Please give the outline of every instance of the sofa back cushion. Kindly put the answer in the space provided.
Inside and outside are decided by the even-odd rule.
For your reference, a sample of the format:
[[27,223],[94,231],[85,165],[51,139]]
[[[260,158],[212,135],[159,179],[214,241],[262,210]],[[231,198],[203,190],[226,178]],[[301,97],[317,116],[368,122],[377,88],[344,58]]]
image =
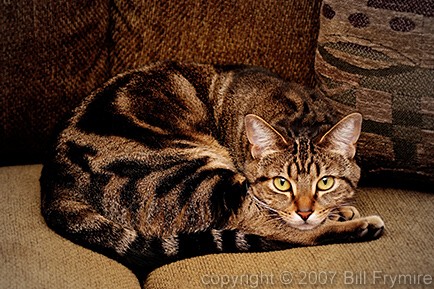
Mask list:
[[0,11],[1,46],[6,50],[1,54],[0,87],[2,95],[0,99],[0,165],[40,162],[48,148],[55,128],[85,96],[111,76],[121,72],[157,61],[166,60],[192,61],[210,63],[242,63],[265,66],[285,77],[309,85],[313,84],[315,48],[318,29],[319,1],[279,1],[275,0],[259,1],[252,0],[168,1],[91,1],[85,4],[78,2],[35,1],[18,0],[4,2]]
[[109,12],[108,1],[65,2],[51,1],[35,1],[17,0],[15,1],[2,1],[0,12],[0,45],[2,49],[0,56],[1,67],[0,72],[0,165],[39,162],[48,145],[50,137],[55,127],[73,107],[96,86],[103,82],[107,77],[109,72],[107,64],[108,57],[107,32],[109,25]]
[[175,1],[143,1],[139,0],[127,1],[115,0],[112,12],[113,22],[113,36],[112,73],[116,74],[130,68],[135,68],[148,63],[164,60],[175,60],[187,62],[235,64],[239,63],[264,66],[283,76],[305,84],[312,84],[314,72],[314,59],[318,27],[320,1],[303,1],[291,0],[287,1],[271,0],[262,1],[248,0],[219,0],[199,1],[195,0]]

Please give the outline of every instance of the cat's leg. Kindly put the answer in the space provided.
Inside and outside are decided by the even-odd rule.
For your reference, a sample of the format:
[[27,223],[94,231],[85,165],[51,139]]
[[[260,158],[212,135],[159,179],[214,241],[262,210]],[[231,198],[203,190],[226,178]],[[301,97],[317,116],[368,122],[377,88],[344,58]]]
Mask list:
[[[312,230],[300,230],[289,227],[285,229],[282,227],[277,231],[272,232],[268,231],[268,236],[264,236],[264,232],[255,233],[253,229],[248,232],[237,230],[232,230],[214,231],[213,236],[215,252],[255,252],[280,250],[303,246],[350,242],[357,242],[373,240],[378,238],[383,234],[384,228],[384,223],[380,217],[375,216],[357,218],[352,220],[339,222],[329,220],[324,224]],[[198,248],[197,245],[192,247]],[[212,246],[206,248],[212,248]]]
[[[237,227],[250,234],[265,236],[269,239],[285,242],[291,246],[303,246],[324,244],[348,242],[365,241],[376,239],[381,236],[384,230],[384,222],[379,216],[360,217],[359,212],[353,207],[347,206],[341,208],[336,214],[343,214],[334,220],[326,219],[324,223],[312,229],[306,230],[300,230],[282,222],[280,218],[272,218],[272,216],[258,209],[253,215],[249,215],[242,217],[238,220]],[[340,218],[349,220],[336,221]],[[266,227],[262,224],[268,224]]]
[[104,217],[97,212],[90,206],[80,201],[64,199],[58,199],[56,200],[44,203],[42,210],[43,215],[48,226],[61,235],[81,245],[94,250],[107,253],[111,256],[120,255],[125,252],[131,242],[135,239],[137,234],[134,230],[125,228],[114,222]]
[[366,217],[363,217],[347,221],[339,222],[330,221],[322,226],[319,231],[318,235],[315,239],[315,244],[320,244],[344,242],[353,242],[373,240],[379,238],[383,234],[384,230],[384,223],[382,219],[378,216],[370,216]]
[[328,217],[328,218],[333,221],[338,221],[342,222],[343,221],[347,221],[355,219],[360,218],[360,214],[356,208],[352,206],[343,206],[332,210]]

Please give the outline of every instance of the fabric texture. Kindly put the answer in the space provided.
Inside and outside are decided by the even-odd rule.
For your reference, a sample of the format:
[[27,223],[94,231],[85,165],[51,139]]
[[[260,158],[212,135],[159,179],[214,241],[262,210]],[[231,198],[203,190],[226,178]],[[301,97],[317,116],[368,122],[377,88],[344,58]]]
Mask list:
[[275,0],[257,1],[251,0],[197,1],[193,0],[179,1],[136,1],[115,1],[112,8],[113,30],[112,74],[116,74],[130,68],[135,68],[155,61],[174,60],[188,62],[230,64],[248,64],[266,67],[285,77],[307,85],[313,85],[314,53],[318,31],[318,18],[320,1],[279,1]]
[[0,1],[0,45],[2,49],[0,60],[2,67],[0,71],[0,165],[23,163],[40,162],[56,127],[86,95],[108,77],[108,47],[107,33],[109,24],[109,1],[71,2],[39,1],[16,0],[18,1]]
[[79,289],[98,288],[140,288],[139,282],[133,273],[122,265],[101,255],[74,244],[56,234],[47,227],[40,213],[40,194],[39,179],[42,166],[38,165],[26,166],[0,167],[0,176],[0,288],[16,289],[31,288],[75,288]]
[[366,172],[380,176],[389,175],[396,179],[409,178],[419,181],[434,182],[434,2],[430,1],[371,0],[365,1],[357,1],[325,0],[321,10],[320,29],[316,59],[316,69],[320,89],[329,97],[341,105],[343,111],[360,111],[364,116],[363,135],[359,145],[359,160]]
[[[258,288],[348,288],[391,288],[392,282],[387,276],[395,278],[402,275],[400,283],[396,282],[393,288],[429,288],[433,283],[425,285],[417,275],[434,277],[434,217],[434,194],[396,189],[361,188],[357,197],[357,206],[363,215],[379,214],[385,222],[386,228],[385,235],[379,239],[371,242],[299,248],[282,251],[256,254],[225,254],[204,256],[173,263],[155,270],[144,282],[144,288],[158,289],[173,288],[223,288],[255,288],[256,281]],[[0,288],[16,289],[21,288],[47,289],[70,288],[140,288],[140,284],[134,274],[118,263],[101,255],[76,245],[53,232],[46,226],[40,214],[40,191],[38,181],[42,165],[0,167],[0,261]],[[221,282],[230,282],[227,277],[238,278],[234,286]]]

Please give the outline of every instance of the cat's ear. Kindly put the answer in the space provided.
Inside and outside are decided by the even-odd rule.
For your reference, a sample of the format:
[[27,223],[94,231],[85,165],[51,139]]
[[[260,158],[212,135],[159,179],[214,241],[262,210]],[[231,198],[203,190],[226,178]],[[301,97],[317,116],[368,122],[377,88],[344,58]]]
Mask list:
[[283,136],[264,120],[256,115],[250,114],[245,117],[245,125],[247,137],[251,145],[251,153],[254,159],[261,158],[267,154],[275,152],[283,149],[287,144]]
[[356,143],[359,137],[361,132],[362,122],[362,115],[359,113],[352,113],[344,118],[340,121],[327,132],[321,139],[319,143],[324,146],[333,151],[343,155],[346,157],[351,159],[354,158],[356,151]]

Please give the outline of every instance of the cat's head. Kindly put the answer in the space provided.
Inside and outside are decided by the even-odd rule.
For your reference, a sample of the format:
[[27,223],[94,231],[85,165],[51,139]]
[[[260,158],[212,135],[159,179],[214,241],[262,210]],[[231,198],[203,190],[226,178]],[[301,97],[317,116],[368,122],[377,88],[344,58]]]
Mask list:
[[348,205],[352,198],[360,176],[360,170],[354,159],[357,141],[361,132],[362,116],[357,113],[348,115],[315,141],[307,138],[286,139],[274,128],[261,118],[255,115],[248,115],[245,119],[246,131],[251,147],[251,153],[253,160],[246,165],[246,175],[250,184],[249,195],[261,209],[267,210],[275,217],[295,228],[303,230],[314,228],[325,221],[334,209],[344,205]]

